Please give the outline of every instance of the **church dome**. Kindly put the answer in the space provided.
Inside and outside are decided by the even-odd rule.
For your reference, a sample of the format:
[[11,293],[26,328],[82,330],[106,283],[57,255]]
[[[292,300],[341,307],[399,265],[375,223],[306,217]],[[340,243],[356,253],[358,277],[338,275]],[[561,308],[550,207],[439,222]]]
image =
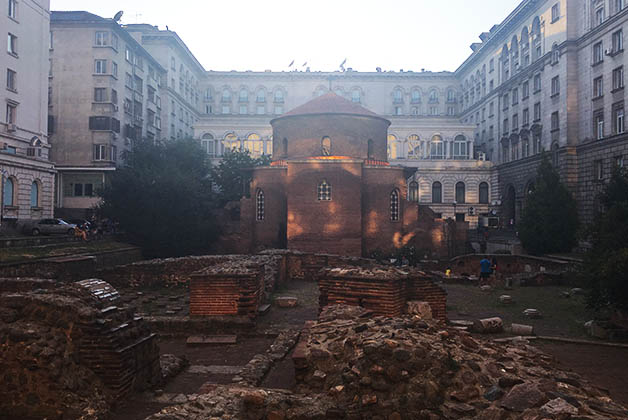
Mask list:
[[387,132],[390,121],[361,106],[333,93],[327,93],[291,110],[270,122],[273,128],[273,156],[274,160],[299,159],[318,157],[345,157],[354,159],[387,161]]

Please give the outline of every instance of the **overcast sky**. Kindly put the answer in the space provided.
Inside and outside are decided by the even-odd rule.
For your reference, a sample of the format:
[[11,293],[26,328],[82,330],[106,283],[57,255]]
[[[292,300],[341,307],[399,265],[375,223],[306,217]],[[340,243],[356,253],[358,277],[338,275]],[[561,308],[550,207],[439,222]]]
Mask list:
[[306,61],[313,71],[334,71],[346,57],[346,66],[361,71],[375,71],[376,66],[386,70],[409,70],[454,71],[471,53],[470,44],[479,41],[478,34],[501,22],[522,0],[366,0],[175,0],[51,0],[51,10],[85,10],[110,19],[119,10],[125,11],[121,23],[148,23],[176,31],[206,70],[287,70],[292,60],[299,69]]

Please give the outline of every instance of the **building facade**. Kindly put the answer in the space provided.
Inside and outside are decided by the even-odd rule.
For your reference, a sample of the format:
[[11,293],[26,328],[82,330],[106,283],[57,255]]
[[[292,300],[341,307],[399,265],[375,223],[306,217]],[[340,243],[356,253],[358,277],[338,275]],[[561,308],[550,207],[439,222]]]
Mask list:
[[534,189],[534,179],[542,151],[549,153],[563,180],[576,197],[582,222],[592,222],[597,210],[597,195],[608,178],[613,165],[623,166],[623,161],[628,152],[628,137],[625,132],[624,115],[624,68],[627,58],[623,52],[623,27],[628,21],[625,0],[525,0],[500,24],[481,34],[480,42],[472,44],[473,54],[454,72],[462,85],[462,122],[475,125],[475,136],[477,148],[496,164],[498,193],[504,218],[516,220],[520,216],[527,193]]
[[2,116],[0,120],[0,169],[2,181],[2,202],[0,214],[1,221],[11,223],[53,216],[54,179],[55,173],[53,165],[49,160],[50,145],[48,139],[48,73],[49,67],[48,54],[50,21],[49,0],[1,0],[0,26],[7,40],[6,53],[0,54],[0,69],[5,85],[0,91],[0,104],[2,108]]
[[98,204],[97,192],[105,185],[108,176],[124,160],[134,141],[144,138],[162,139],[160,121],[162,103],[160,89],[166,71],[153,56],[144,49],[141,44],[116,22],[85,12],[52,12],[50,55],[51,67],[49,79],[51,100],[49,106],[51,129],[52,157],[58,172],[58,185],[56,197],[57,213],[61,216],[86,217],[85,211]]

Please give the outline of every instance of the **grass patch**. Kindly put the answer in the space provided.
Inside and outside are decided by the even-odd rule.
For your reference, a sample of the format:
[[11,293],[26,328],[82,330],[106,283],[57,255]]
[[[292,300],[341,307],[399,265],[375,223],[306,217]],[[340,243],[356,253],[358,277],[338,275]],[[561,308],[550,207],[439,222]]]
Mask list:
[[99,252],[116,250],[129,247],[129,244],[119,242],[102,240],[104,241],[75,242],[19,248],[6,248],[0,249],[0,263],[8,263],[32,260],[33,259],[74,255],[81,255]]
[[[447,311],[449,319],[466,319],[470,320],[495,316],[503,318],[505,328],[514,323],[534,325],[536,335],[544,335],[574,337],[585,337],[586,333],[583,324],[594,317],[594,313],[586,307],[583,296],[562,297],[561,292],[569,291],[572,287],[562,286],[524,287],[516,287],[511,290],[496,288],[488,292],[483,292],[477,286],[456,284],[443,284],[448,293]],[[540,319],[530,319],[523,316],[523,311],[529,308],[538,309],[544,316]],[[499,296],[505,294],[512,296],[514,303],[508,305],[500,303]]]

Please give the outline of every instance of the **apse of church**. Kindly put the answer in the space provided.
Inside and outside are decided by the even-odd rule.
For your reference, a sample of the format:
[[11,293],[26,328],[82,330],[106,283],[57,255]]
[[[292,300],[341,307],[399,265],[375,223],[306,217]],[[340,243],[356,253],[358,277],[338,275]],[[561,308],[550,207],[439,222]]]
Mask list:
[[406,178],[403,168],[390,166],[387,160],[387,135],[390,121],[333,93],[318,97],[271,121],[273,132],[273,161],[270,167],[255,168],[252,175],[251,198],[242,200],[241,225],[243,236],[249,240],[251,251],[267,248],[286,248],[308,252],[318,252],[356,256],[367,255],[376,250],[390,250],[408,244],[413,244],[418,216],[418,204],[407,200]]

